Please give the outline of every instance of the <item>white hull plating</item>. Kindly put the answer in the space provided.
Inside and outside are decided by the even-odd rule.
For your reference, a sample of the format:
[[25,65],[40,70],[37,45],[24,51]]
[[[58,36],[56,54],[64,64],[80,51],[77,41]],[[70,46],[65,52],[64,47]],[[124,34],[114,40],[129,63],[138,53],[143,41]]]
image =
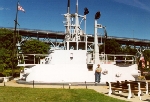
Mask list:
[[[34,80],[36,82],[46,82],[51,83],[56,82],[54,83],[61,82],[93,82],[95,81],[95,77],[94,72],[95,74],[95,69],[94,67],[93,71],[89,71],[86,64],[61,64],[53,65],[45,64],[43,65],[37,65],[32,68],[31,67],[30,73],[26,79],[27,82],[33,81]],[[137,65],[132,65],[129,67],[119,67],[115,65],[109,64],[101,64],[102,70],[103,70],[102,72],[101,79],[101,83],[105,83],[107,81],[113,82],[118,81],[131,80],[135,80],[135,79],[132,75],[136,74],[137,76],[138,74],[138,70],[136,70]],[[107,70],[109,72],[105,75],[102,73]],[[95,67],[97,66],[95,65],[94,65]]]
[[[48,64],[42,64],[36,65],[33,67],[27,70],[25,70],[25,73],[31,73],[27,76],[26,81],[33,81],[33,80],[37,82],[78,82],[93,82],[95,81],[95,77],[94,72],[95,74],[95,68],[98,66],[95,64],[93,64],[93,68],[89,69],[86,63],[87,58],[85,50],[55,50],[54,53],[51,53],[48,58],[50,60]],[[101,78],[101,82],[105,83],[107,81],[112,81],[110,82],[129,80],[135,80],[135,78],[131,75],[138,75],[137,64],[131,64],[131,65],[127,67],[128,66],[121,67],[111,63],[109,64],[101,64],[102,70]],[[105,73],[106,72],[108,73]]]

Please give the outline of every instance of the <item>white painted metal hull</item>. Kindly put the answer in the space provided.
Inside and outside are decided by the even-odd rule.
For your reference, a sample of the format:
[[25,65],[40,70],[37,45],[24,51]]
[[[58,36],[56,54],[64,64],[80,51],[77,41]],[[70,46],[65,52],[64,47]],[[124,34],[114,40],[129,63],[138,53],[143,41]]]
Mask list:
[[[52,55],[52,60],[53,60],[51,64],[42,64],[36,65],[30,69],[30,74],[27,76],[26,81],[29,82],[34,80],[36,82],[45,82],[49,83],[56,82],[54,83],[61,82],[93,82],[95,81],[95,77],[94,72],[95,74],[95,69],[97,66],[98,65],[93,65],[93,69],[91,70],[88,69],[86,62],[86,55],[85,51],[77,51],[73,50],[65,51],[59,50],[54,52],[56,53]],[[101,82],[104,83],[107,81],[111,81],[111,82],[128,80],[135,80],[135,78],[131,75],[139,75],[136,64],[133,64],[127,67],[121,67],[117,66],[114,64],[101,64],[102,70],[101,78]],[[72,54],[75,55],[71,61],[70,57],[70,53],[74,53]],[[102,73],[105,71],[109,72],[105,75]],[[61,58],[56,58],[59,57]]]

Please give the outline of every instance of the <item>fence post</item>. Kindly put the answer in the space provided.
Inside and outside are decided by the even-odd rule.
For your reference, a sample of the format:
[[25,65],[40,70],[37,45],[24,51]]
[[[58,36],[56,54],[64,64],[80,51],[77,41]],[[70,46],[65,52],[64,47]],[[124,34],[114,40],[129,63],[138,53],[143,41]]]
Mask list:
[[64,88],[64,82],[63,84],[63,90]]
[[71,84],[69,82],[69,90],[71,88]]
[[33,89],[34,87],[34,79],[33,81]]
[[86,89],[87,89],[87,85],[85,80]]
[[62,79],[63,86],[63,90],[64,88],[64,81]]

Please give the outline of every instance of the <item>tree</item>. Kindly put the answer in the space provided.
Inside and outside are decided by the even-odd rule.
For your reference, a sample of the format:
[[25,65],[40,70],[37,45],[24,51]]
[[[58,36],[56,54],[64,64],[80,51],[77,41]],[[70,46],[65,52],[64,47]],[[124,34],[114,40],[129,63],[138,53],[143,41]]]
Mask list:
[[24,42],[21,47],[21,49],[24,54],[47,54],[49,49],[50,49],[49,45],[44,43],[44,42],[36,40],[32,39],[34,40],[29,40]]
[[99,50],[101,51],[99,52],[104,52],[104,47],[105,49],[105,53],[108,54],[116,54],[121,51],[121,47],[120,44],[113,39],[108,40],[110,39],[106,39],[105,42],[106,43],[102,45]]
[[131,47],[132,46],[127,45],[126,46],[122,46],[121,51],[122,49],[122,53],[127,54],[134,55],[138,52],[137,51],[136,49]]
[[42,58],[44,58],[44,56],[38,55],[34,56],[35,53],[36,54],[48,54],[48,52],[50,48],[50,46],[49,45],[44,43],[44,42],[32,39],[32,40],[25,41],[22,45],[21,48],[23,54],[33,54],[33,55],[25,55],[27,56],[26,59],[25,63],[28,64],[39,63],[39,59]]
[[145,60],[150,61],[150,50],[146,50],[143,52],[144,58]]
[[[5,70],[9,70],[10,73],[6,73],[9,75],[11,74],[11,68],[13,67],[12,62],[12,60],[13,62],[15,58],[16,60],[16,56],[14,59],[12,59],[13,43],[12,44],[13,40],[13,31],[6,29],[0,29],[0,49],[1,47],[0,52],[0,71],[2,74]],[[16,67],[16,64],[18,63],[16,63],[14,67]]]

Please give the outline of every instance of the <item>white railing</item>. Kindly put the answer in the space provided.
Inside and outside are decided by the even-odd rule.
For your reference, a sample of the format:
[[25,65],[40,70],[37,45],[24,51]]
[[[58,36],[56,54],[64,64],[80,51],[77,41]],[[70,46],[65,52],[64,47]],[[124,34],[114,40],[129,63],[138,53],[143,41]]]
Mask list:
[[[132,64],[136,64],[136,60],[134,56],[132,55],[125,55],[121,54],[123,55],[108,54],[99,54],[99,61],[100,63],[111,64],[115,64],[120,63],[125,64],[129,63]],[[91,58],[87,58],[87,64],[94,64],[95,60],[94,57],[90,57]],[[118,57],[123,57],[119,59],[117,59],[115,58]],[[110,56],[111,58],[112,59],[109,58]],[[94,56],[94,54],[92,55]]]
[[41,64],[49,64],[51,62],[52,56],[51,56],[47,54],[18,54],[17,57],[18,55],[17,59],[18,57],[18,66],[32,65]]

